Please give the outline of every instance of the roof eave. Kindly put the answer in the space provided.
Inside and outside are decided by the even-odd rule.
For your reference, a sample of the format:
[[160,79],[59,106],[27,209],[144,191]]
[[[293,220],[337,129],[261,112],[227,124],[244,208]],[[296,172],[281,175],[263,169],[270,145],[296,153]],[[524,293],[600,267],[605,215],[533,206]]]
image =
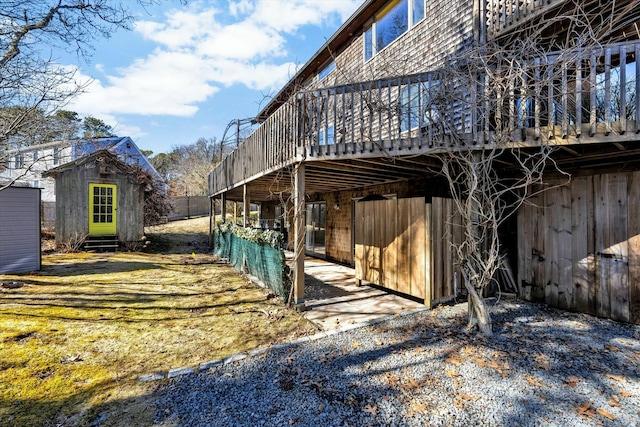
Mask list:
[[260,112],[256,117],[256,121],[262,122],[284,102],[288,99],[296,85],[300,84],[310,77],[318,67],[322,66],[325,62],[333,56],[342,51],[355,34],[362,31],[365,24],[387,0],[366,0],[341,26],[285,85]]

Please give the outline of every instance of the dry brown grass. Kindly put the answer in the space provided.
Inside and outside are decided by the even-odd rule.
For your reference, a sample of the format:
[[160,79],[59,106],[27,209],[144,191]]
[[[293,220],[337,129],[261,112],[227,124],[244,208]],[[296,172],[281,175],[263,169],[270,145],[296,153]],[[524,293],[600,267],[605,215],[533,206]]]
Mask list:
[[314,328],[297,313],[284,307],[281,302],[245,280],[228,267],[217,265],[213,257],[202,250],[206,245],[206,218],[171,224],[152,230],[151,240],[162,240],[163,253],[80,253],[47,255],[43,257],[43,269],[36,274],[0,275],[0,281],[23,283],[22,287],[0,287],[0,425],[85,425],[100,414],[105,414],[105,425],[150,425],[155,411],[148,396],[157,385],[136,381],[140,375],[186,366],[196,366],[200,363],[225,357],[235,353],[288,340],[312,332]]

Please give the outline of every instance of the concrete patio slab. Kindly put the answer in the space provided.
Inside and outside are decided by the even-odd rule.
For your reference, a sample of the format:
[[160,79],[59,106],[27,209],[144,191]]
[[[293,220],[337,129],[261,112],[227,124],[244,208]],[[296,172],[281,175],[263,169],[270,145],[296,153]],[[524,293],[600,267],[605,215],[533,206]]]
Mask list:
[[405,311],[426,308],[422,303],[369,286],[363,285],[359,287],[355,285],[355,270],[347,266],[336,264],[321,259],[306,257],[305,262],[305,299],[306,311],[304,316],[323,330],[328,331],[385,317],[399,314]]

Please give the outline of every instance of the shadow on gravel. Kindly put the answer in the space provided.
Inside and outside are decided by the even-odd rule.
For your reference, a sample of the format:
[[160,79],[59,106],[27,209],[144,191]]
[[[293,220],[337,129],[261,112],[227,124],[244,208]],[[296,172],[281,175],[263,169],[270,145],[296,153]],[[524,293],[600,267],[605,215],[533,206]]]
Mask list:
[[271,349],[266,354],[214,369],[208,372],[175,379],[149,398],[156,400],[156,421],[162,425],[199,425],[208,423],[219,426],[282,425],[469,425],[500,426],[575,425],[636,425],[640,408],[638,365],[640,353],[640,328],[578,314],[566,313],[531,304],[507,303],[493,308],[497,334],[490,339],[465,331],[464,314],[450,315],[451,307],[400,318],[283,349]]

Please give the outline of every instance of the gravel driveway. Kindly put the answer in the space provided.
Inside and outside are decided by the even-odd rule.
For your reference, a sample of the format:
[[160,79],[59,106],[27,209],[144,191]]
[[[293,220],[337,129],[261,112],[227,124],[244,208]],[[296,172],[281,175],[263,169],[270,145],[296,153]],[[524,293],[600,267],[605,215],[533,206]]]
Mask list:
[[280,348],[272,348],[262,354],[173,380],[158,392],[156,425],[169,426],[445,426],[640,426],[640,326],[621,324],[580,314],[563,312],[538,305],[513,301],[504,301],[492,306],[495,336],[485,338],[465,330],[466,317],[464,304],[399,316],[371,325]]

